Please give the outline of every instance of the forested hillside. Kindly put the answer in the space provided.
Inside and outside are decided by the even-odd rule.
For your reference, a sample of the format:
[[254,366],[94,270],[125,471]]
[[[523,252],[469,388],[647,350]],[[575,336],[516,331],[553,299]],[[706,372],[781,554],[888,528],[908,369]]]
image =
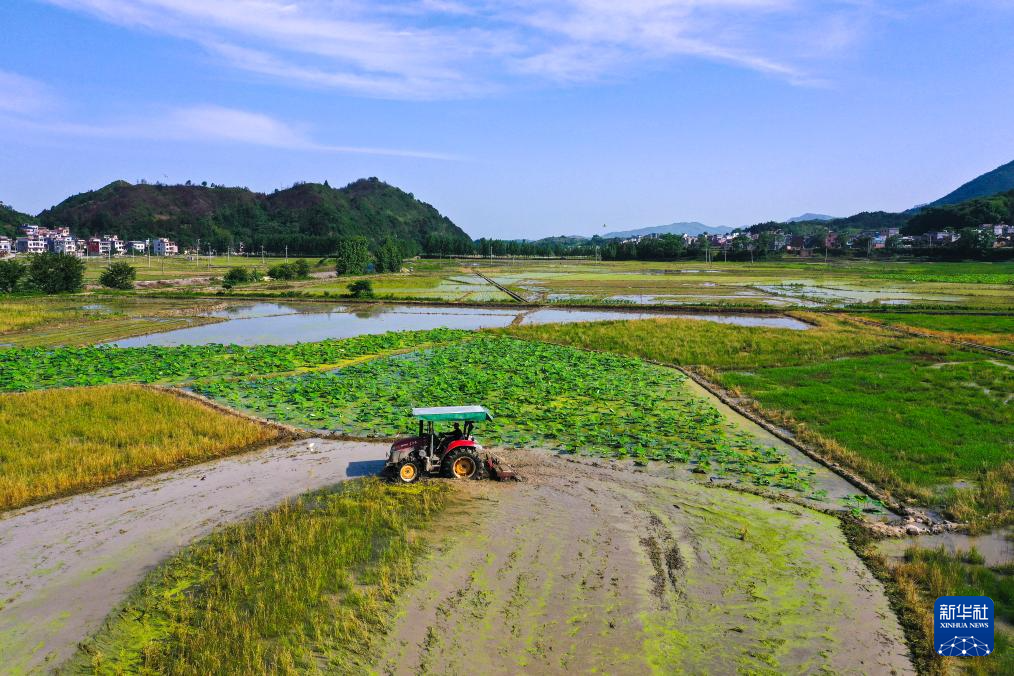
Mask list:
[[11,237],[15,236],[19,226],[25,223],[32,223],[36,222],[36,218],[28,214],[19,212],[4,203],[0,202],[0,236],[6,236]]
[[961,203],[971,199],[990,196],[995,194],[1014,190],[1014,160],[969,181],[945,196],[929,204],[919,208],[934,207]]
[[316,183],[302,183],[267,195],[236,187],[192,185],[133,184],[119,180],[99,189],[71,197],[38,215],[43,225],[68,225],[77,235],[116,234],[125,239],[169,237],[183,246],[191,246],[200,238],[202,250],[207,246],[219,251],[242,244],[249,252],[263,248],[276,253],[288,246],[291,254],[329,255],[340,238],[362,235],[375,244],[391,237],[419,250],[448,251],[472,248],[469,236],[429,204],[416,200],[414,196],[375,178],[359,180],[339,189]]
[[982,224],[1014,223],[1014,189],[1009,191],[987,197],[971,199],[957,204],[927,208],[912,216],[908,221],[903,230],[906,234],[916,235],[931,231],[976,227]]

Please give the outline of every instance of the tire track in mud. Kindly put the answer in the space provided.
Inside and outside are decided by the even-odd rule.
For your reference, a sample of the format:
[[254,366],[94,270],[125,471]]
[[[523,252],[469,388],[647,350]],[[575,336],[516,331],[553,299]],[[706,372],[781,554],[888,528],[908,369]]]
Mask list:
[[653,670],[732,674],[738,671],[913,673],[905,641],[879,584],[848,547],[835,519],[810,510],[678,479],[658,473],[530,451],[506,451],[502,454],[527,480],[521,484],[474,483],[462,486],[473,498],[445,515],[440,528],[450,535],[420,567],[419,582],[406,591],[374,669],[385,674],[563,673],[568,672],[649,673]]

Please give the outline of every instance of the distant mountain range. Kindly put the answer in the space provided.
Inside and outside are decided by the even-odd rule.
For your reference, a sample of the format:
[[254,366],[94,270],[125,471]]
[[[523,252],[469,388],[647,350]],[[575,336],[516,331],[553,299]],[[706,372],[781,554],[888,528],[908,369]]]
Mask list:
[[677,222],[666,225],[656,226],[624,231],[608,232],[599,236],[606,238],[615,238],[624,239],[655,234],[686,234],[692,236],[703,234],[723,234],[733,231],[731,227],[716,227],[708,226],[698,222]]
[[827,221],[836,220],[837,217],[824,214],[814,213],[807,212],[801,215],[786,219],[784,222],[789,223],[812,221]]

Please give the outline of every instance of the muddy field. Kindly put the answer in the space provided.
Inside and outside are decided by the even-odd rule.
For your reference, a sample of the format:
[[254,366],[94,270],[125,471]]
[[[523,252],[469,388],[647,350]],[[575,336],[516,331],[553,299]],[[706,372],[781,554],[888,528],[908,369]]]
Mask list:
[[77,644],[97,630],[105,617],[152,568],[183,546],[207,534],[219,526],[241,520],[256,511],[273,507],[287,498],[349,478],[373,474],[383,465],[387,444],[308,439],[145,478],[11,512],[0,518],[0,674],[55,667],[72,653]]
[[527,478],[523,483],[466,485],[473,498],[444,519],[450,536],[420,571],[420,583],[405,591],[396,623],[376,670],[390,674],[439,673],[647,673],[651,671],[699,673],[774,672],[913,673],[904,638],[879,584],[847,546],[836,519],[811,510],[615,464],[516,450],[506,457]]
[[[630,464],[531,451],[502,452],[525,480],[515,483],[459,482],[463,497],[428,536],[435,548],[419,571],[418,583],[404,590],[391,630],[375,668],[382,673],[477,673],[650,672],[731,673],[742,671],[873,673],[912,673],[906,645],[881,588],[849,548],[835,518],[798,506],[706,485],[659,463],[643,469]],[[10,513],[0,520],[0,578],[6,602],[0,610],[0,661],[13,671],[46,670],[59,665],[125,597],[145,573],[182,546],[224,525],[305,491],[378,471],[386,445],[318,440],[301,441],[140,480]]]

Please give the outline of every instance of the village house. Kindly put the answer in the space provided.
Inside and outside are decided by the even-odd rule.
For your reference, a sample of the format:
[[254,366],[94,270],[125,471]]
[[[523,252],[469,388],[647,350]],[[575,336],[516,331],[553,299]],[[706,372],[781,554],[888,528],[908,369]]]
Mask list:
[[178,252],[178,248],[175,243],[166,238],[159,238],[152,241],[151,252],[157,256],[165,256],[176,255]]
[[36,235],[18,237],[15,244],[15,249],[17,253],[25,253],[30,254],[47,252],[47,241],[43,238]]
[[6,236],[0,236],[0,256],[6,256],[11,255],[13,251],[12,242],[10,238]]

